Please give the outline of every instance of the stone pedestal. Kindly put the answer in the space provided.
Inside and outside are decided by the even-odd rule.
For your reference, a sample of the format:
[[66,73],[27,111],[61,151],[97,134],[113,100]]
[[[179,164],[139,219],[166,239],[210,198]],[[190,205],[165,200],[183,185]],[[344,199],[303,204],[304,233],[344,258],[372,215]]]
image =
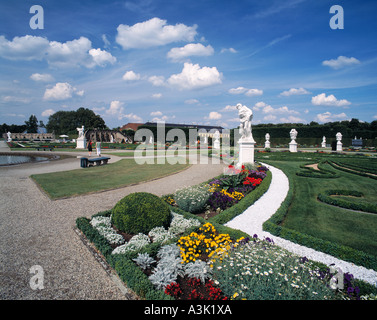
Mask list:
[[249,163],[253,164],[254,162],[254,148],[255,142],[254,140],[244,141],[240,140],[238,141],[239,147],[239,160],[237,166],[238,167],[240,167],[245,164]]
[[264,145],[265,149],[270,149],[270,141],[265,141],[265,147]]
[[78,138],[76,141],[76,149],[86,149],[86,139],[84,138]]
[[342,152],[342,143],[339,141],[338,140],[336,147],[336,151],[338,152]]
[[292,140],[289,144],[289,151],[292,152],[297,152],[297,145],[296,141]]
[[321,146],[322,148],[326,148],[326,142],[322,142]]

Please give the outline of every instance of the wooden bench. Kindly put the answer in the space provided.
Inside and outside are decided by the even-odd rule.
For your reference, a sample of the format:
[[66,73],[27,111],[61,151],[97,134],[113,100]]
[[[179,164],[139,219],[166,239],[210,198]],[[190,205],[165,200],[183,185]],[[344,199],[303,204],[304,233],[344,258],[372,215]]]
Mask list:
[[100,157],[98,158],[88,159],[88,162],[89,166],[93,166],[95,164],[96,166],[103,165],[107,164],[109,159],[111,158],[109,157]]

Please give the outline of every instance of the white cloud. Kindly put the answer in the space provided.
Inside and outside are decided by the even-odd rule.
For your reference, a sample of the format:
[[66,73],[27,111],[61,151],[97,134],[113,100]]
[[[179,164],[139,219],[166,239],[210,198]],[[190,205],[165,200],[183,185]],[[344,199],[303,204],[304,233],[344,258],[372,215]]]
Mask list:
[[152,98],[156,99],[160,99],[162,96],[162,94],[160,93],[154,93],[156,94],[152,94]]
[[92,68],[96,66],[103,66],[109,63],[115,63],[116,59],[109,52],[99,49],[93,49],[91,41],[85,37],[81,37],[77,39],[63,43],[56,41],[50,41],[46,38],[27,35],[22,37],[14,37],[12,41],[8,41],[4,36],[0,36],[0,56],[10,60],[45,60],[51,65],[55,67],[70,67],[83,66],[88,68]]
[[49,45],[49,41],[45,38],[37,36],[26,35],[22,37],[14,37],[12,41],[8,41],[4,36],[0,36],[0,56],[7,59],[12,60],[42,60],[47,49]]
[[120,121],[124,116],[124,110],[123,103],[119,101],[111,101],[109,109],[106,110],[106,114],[112,116],[116,116]]
[[287,91],[283,91],[281,94],[280,92],[280,96],[284,96],[301,95],[310,94],[312,93],[303,88],[297,88],[299,89],[293,88],[292,88]]
[[135,81],[141,79],[140,74],[137,74],[133,71],[128,71],[123,75],[122,79],[126,81]]
[[216,67],[205,67],[201,68],[198,64],[184,63],[183,71],[179,74],[174,74],[167,80],[170,85],[178,87],[180,89],[193,89],[202,88],[210,86],[221,83],[222,74],[218,71]]
[[232,112],[237,110],[236,105],[228,105],[226,106],[220,111],[225,112]]
[[255,111],[258,111],[262,108],[266,107],[267,105],[266,103],[261,101],[262,102],[257,102],[253,107],[252,109]]
[[305,120],[298,117],[293,116],[289,116],[286,118],[280,118],[280,122],[285,123],[301,123],[306,122]]
[[162,116],[162,112],[160,111],[154,111],[156,112],[151,112],[150,115],[153,116]]
[[55,113],[56,112],[52,109],[47,109],[43,111],[41,115],[44,117],[48,117]]
[[334,95],[330,95],[326,97],[326,93],[322,93],[318,95],[314,97],[313,96],[311,101],[313,105],[335,106],[337,107],[346,106],[347,106],[351,104],[352,103],[345,99],[339,100],[338,101]]
[[268,105],[263,102],[261,102],[256,104],[260,104],[258,109],[263,107],[262,112],[268,114],[297,114],[298,116],[299,112],[292,110],[291,110],[286,106],[281,107],[277,108],[273,108],[272,106]]
[[110,103],[110,108],[105,111],[106,115],[110,116],[115,117],[119,120],[125,119],[126,117],[130,121],[138,122],[142,122],[142,118],[138,116],[133,113],[125,114],[124,103],[117,100],[115,100]]
[[353,65],[360,64],[360,61],[357,59],[353,57],[349,58],[344,56],[340,56],[336,59],[326,60],[321,63],[323,64],[321,65],[328,66],[334,69],[338,69],[349,66]]
[[265,121],[274,121],[278,118],[277,117],[273,115],[270,115],[266,116],[262,119]]
[[227,52],[236,53],[237,53],[237,49],[236,51],[235,49],[231,47],[232,48],[225,48],[221,49],[221,53]]
[[73,87],[68,83],[56,83],[55,87],[48,89],[48,87],[45,91],[43,99],[49,101],[53,101],[66,100],[72,98],[73,94],[80,95],[78,96],[83,96],[84,92],[83,90],[77,91],[77,89]]
[[189,100],[185,100],[185,104],[197,104],[200,102],[196,99],[187,99]]
[[230,90],[228,92],[232,94],[244,94],[249,97],[254,96],[262,95],[263,94],[263,90],[257,89],[249,89],[241,86],[237,88],[228,89]]
[[326,113],[318,114],[315,119],[315,120],[322,123],[338,121],[343,120],[347,120],[348,118],[346,114],[344,113],[337,114],[333,114],[329,112],[324,112]]
[[98,48],[99,49],[93,49],[89,50],[89,53],[92,57],[95,64],[99,66],[104,66],[108,63],[113,64],[116,62],[116,58],[112,56],[109,52],[102,50]]
[[208,119],[213,120],[218,120],[222,118],[222,115],[219,113],[215,111],[211,112],[210,111],[208,118]]
[[43,74],[35,73],[31,75],[30,78],[31,79],[35,81],[46,82],[50,82],[54,81],[54,77],[49,74]]
[[24,103],[28,103],[32,100],[29,98],[25,98],[18,96],[3,96],[2,99],[2,101],[7,102],[11,102]]
[[164,86],[165,84],[165,78],[162,76],[150,76],[148,79],[149,82],[152,83],[153,86]]
[[123,49],[144,48],[163,45],[179,41],[186,41],[190,42],[195,39],[197,25],[190,27],[183,24],[167,25],[167,21],[156,17],[147,21],[136,24],[132,26],[120,24],[117,29],[118,32],[116,38],[116,42],[121,45]]
[[173,48],[168,52],[167,57],[173,60],[174,61],[178,61],[186,58],[190,56],[210,56],[214,54],[214,50],[212,46],[209,45],[205,47],[205,46],[200,43],[191,43],[181,47],[177,48]]

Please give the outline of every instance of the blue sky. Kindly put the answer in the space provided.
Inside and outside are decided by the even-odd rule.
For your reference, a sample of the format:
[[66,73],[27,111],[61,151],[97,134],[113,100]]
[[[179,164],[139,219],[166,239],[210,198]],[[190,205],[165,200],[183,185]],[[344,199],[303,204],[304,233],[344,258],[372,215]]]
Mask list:
[[[238,117],[235,105],[240,102],[252,109],[254,114],[253,123],[298,123],[340,121],[355,118],[369,122],[377,119],[377,2],[373,0],[353,1],[276,0],[256,1],[174,0],[112,1],[0,0],[0,123],[23,124],[33,113],[47,124],[49,115],[61,110],[75,110],[81,107],[92,109],[102,117],[110,128],[121,126],[129,122],[159,121],[219,125],[232,129],[238,125]],[[334,15],[329,12],[332,5],[340,5],[344,12],[344,29],[331,29],[329,22]],[[43,29],[32,29],[29,22],[34,15],[29,9],[36,4],[43,8]]]

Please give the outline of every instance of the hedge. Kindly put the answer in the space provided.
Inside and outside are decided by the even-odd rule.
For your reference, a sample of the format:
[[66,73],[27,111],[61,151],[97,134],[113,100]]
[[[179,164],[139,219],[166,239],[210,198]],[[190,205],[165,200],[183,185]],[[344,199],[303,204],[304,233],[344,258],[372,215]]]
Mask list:
[[348,190],[327,190],[322,193],[318,193],[318,200],[319,200],[328,204],[348,209],[374,213],[377,213],[377,205],[372,203],[357,203],[344,199],[334,198],[330,196],[334,195],[349,196],[360,197],[364,197],[363,193],[358,191]]
[[353,170],[345,167],[340,166],[340,165],[333,161],[329,161],[328,163],[333,167],[336,169],[341,170],[345,172],[362,176],[372,178],[377,180],[377,176],[374,176],[370,174],[364,172],[358,171]]
[[335,172],[327,169],[325,169],[323,165],[328,161],[321,161],[318,163],[318,167],[319,171],[311,167],[307,167],[307,165],[310,165],[314,163],[303,164],[305,165],[300,165],[300,168],[304,169],[304,170],[297,172],[296,175],[299,176],[317,178],[338,178],[339,176],[340,175]]
[[369,269],[377,270],[377,257],[349,247],[330,242],[331,241],[324,240],[281,226],[282,223],[289,210],[289,208],[294,198],[294,187],[291,180],[290,182],[290,187],[286,198],[273,216],[268,220],[263,223],[263,230],[277,236],[293,242],[333,256],[342,260],[351,262],[357,265],[363,266]]

